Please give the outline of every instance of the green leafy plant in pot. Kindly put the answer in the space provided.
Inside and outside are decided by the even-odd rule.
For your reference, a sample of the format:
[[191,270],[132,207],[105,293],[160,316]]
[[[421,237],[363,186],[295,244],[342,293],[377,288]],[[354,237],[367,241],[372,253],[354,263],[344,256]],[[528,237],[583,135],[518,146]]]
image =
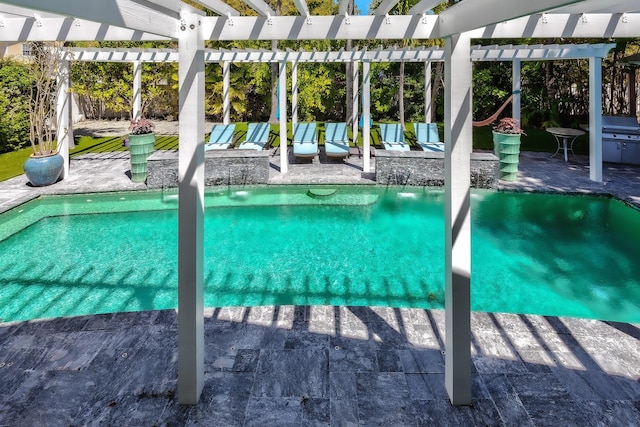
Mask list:
[[131,175],[132,182],[145,182],[147,175],[147,159],[154,151],[155,136],[154,132],[155,126],[152,122],[143,118],[132,121],[129,127],[130,134],[123,144],[129,146],[130,153]]
[[51,185],[57,181],[63,169],[64,163],[63,157],[58,153],[55,135],[57,87],[57,78],[60,71],[58,65],[60,51],[56,45],[43,43],[31,43],[31,57],[29,63],[29,69],[32,80],[29,103],[30,139],[33,152],[23,166],[26,175],[32,185],[37,186]]
[[521,129],[517,120],[513,118],[502,118],[493,128],[493,132],[494,152],[499,159],[499,178],[506,181],[516,181],[517,177],[521,139],[521,135],[527,134]]

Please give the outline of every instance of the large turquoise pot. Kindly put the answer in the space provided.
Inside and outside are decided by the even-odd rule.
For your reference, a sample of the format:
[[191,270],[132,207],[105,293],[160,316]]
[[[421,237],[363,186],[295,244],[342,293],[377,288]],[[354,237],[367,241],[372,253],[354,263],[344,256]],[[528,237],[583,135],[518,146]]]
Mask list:
[[137,182],[145,182],[147,175],[147,159],[154,150],[155,134],[151,133],[152,134],[129,135],[130,160],[132,181]]
[[63,169],[64,163],[63,157],[60,154],[56,153],[55,154],[44,156],[37,156],[31,155],[26,161],[23,166],[25,174],[33,186],[45,186],[53,184],[57,181]]
[[520,134],[506,134],[493,131],[494,151],[499,160],[499,178],[506,181],[517,181],[520,146]]

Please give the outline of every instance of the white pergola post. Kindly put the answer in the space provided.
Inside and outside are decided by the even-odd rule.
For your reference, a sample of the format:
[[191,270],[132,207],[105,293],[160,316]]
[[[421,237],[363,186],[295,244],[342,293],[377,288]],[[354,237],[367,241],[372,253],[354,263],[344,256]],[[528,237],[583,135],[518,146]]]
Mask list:
[[298,66],[298,61],[293,61],[292,64],[291,78],[292,102],[292,119],[291,117],[292,125],[292,129],[294,129],[298,121],[298,84],[297,80]]
[[230,69],[231,63],[228,61],[224,61],[223,64],[223,123],[226,125],[230,123]]
[[[279,64],[279,85],[280,89],[278,93],[279,101],[279,111],[280,133],[280,173],[288,173],[288,156],[287,133],[286,122],[287,124],[286,107],[286,61],[281,61]],[[292,127],[292,132],[296,131]]]
[[69,173],[69,149],[72,142],[73,133],[70,125],[71,109],[72,105],[71,98],[69,91],[70,84],[69,61],[65,59],[58,61],[57,87],[56,108],[56,130],[57,148],[59,153],[63,158],[63,168],[60,179],[65,179]]
[[141,86],[142,78],[142,61],[133,61],[133,95],[132,116],[132,120],[137,120],[141,118],[142,111],[142,90]]
[[589,60],[589,102],[590,106],[589,111],[589,151],[590,179],[597,182],[602,182],[602,58],[598,57],[591,57]]
[[513,96],[512,101],[512,117],[518,121],[518,123],[521,123],[521,59],[514,59],[512,62],[512,92]]
[[471,256],[470,203],[470,156],[472,149],[472,118],[471,111],[472,91],[471,87],[472,73],[472,64],[469,57],[470,37],[465,33],[445,38],[445,283],[446,287],[445,302],[446,347],[445,360],[445,385],[452,405],[465,405],[471,403],[470,307]]
[[370,87],[370,62],[364,60],[363,65],[362,96],[363,109],[362,113],[363,117],[363,172],[367,173],[370,172],[371,167],[370,162]]
[[203,292],[204,274],[203,270],[204,202],[204,44],[199,23],[199,15],[186,8],[181,13],[181,18],[185,24],[179,34],[179,100],[180,106],[178,183],[179,188],[178,248],[178,400],[180,404],[197,404],[204,385],[204,307]]
[[352,94],[353,92],[351,103],[352,101],[352,138],[355,146],[357,145],[358,137],[358,121],[359,113],[358,96],[359,92],[358,89],[359,85],[358,83],[359,77],[358,73],[359,69],[359,61],[353,61],[352,64]]
[[431,122],[432,110],[431,100],[432,92],[432,83],[431,79],[432,69],[431,61],[427,61],[424,65],[425,69],[425,85],[424,89],[425,103],[424,109],[425,119],[425,123]]

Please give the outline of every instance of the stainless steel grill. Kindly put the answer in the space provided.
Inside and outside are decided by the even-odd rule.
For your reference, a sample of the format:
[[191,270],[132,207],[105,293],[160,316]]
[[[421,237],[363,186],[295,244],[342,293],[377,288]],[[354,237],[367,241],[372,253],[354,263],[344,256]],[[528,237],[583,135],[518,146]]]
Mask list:
[[603,161],[634,164],[640,164],[640,125],[635,117],[602,116],[602,125]]

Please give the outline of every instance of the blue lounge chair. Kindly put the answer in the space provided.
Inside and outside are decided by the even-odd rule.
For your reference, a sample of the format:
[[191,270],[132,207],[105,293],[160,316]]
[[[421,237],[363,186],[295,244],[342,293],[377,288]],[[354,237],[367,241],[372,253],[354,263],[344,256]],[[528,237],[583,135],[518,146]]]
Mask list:
[[269,123],[249,123],[246,137],[245,141],[240,144],[239,149],[245,149],[262,150],[268,142],[269,135],[270,131],[270,127]]
[[235,124],[230,124],[226,125],[214,125],[208,142],[205,143],[205,151],[212,150],[226,149],[229,148],[233,141],[233,137],[235,129]]
[[383,145],[386,150],[403,151],[409,151],[410,149],[409,145],[405,141],[404,136],[404,132],[401,124],[380,124],[381,140]]
[[318,145],[316,127],[316,123],[296,123],[293,138],[293,153],[295,158],[310,158],[312,159],[316,157],[318,153]]
[[413,123],[416,138],[416,142],[424,151],[439,152],[444,152],[444,143],[440,139],[436,123]]
[[349,142],[347,134],[347,127],[346,123],[325,123],[325,152],[327,157],[338,158],[345,158],[349,156]]

